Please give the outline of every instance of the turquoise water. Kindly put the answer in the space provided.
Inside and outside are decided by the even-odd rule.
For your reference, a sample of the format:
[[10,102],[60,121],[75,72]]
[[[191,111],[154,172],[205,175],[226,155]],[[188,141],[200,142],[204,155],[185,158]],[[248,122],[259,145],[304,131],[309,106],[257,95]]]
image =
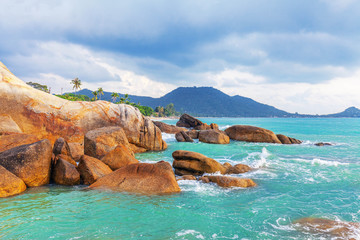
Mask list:
[[[28,189],[25,194],[5,199],[0,199],[0,239],[7,239],[152,239],[328,239],[327,236],[313,235],[298,232],[291,223],[296,219],[309,216],[322,217],[347,221],[360,222],[360,119],[283,119],[203,118],[206,123],[216,122],[222,128],[237,124],[247,124],[266,128],[305,141],[300,145],[283,145],[255,143],[232,142],[228,145],[213,145],[201,143],[177,143],[173,135],[163,134],[169,146],[165,152],[152,152],[136,155],[139,160],[145,162],[153,162],[164,160],[172,163],[171,153],[179,149],[200,152],[221,162],[240,163],[247,164],[258,169],[240,176],[252,178],[259,186],[251,189],[223,189],[211,184],[206,184],[194,181],[180,181],[181,193],[173,195],[159,196],[144,196],[102,191],[89,191],[81,187],[70,187],[50,186]],[[335,146],[317,147],[312,144],[319,141],[330,142]],[[164,121],[174,124],[176,120]]]

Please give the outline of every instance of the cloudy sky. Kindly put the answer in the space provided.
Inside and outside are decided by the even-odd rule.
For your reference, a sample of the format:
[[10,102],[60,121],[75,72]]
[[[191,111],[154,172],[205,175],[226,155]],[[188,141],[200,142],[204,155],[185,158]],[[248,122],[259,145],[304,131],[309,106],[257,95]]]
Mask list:
[[96,89],[100,87],[107,91],[159,97],[180,86],[212,86],[228,94],[245,96],[290,112],[309,113],[331,113],[341,111],[350,106],[360,107],[360,2],[355,0],[256,0],[229,0],[225,1],[207,0],[156,1],[138,0],[125,1],[107,0],[100,1],[85,0],[43,1],[29,0],[1,0],[0,39],[0,59],[14,74],[26,81],[33,81],[46,84],[51,87],[52,92],[71,91],[70,80],[78,76],[82,81],[83,88]]

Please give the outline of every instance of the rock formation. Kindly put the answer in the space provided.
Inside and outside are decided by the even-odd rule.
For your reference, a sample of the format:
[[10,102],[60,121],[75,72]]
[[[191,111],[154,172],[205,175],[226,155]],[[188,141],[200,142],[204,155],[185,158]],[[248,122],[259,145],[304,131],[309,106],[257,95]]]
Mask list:
[[256,184],[253,180],[244,178],[233,177],[227,176],[204,176],[200,179],[204,182],[207,183],[212,182],[217,184],[218,186],[227,188],[230,187],[241,187],[243,188],[254,187],[257,185]]
[[0,138],[0,152],[19,146],[33,143],[38,142],[40,139],[34,135],[26,134],[12,134],[8,135],[1,135]]
[[209,125],[187,114],[183,114],[180,118],[178,122],[176,124],[177,127],[192,128],[193,128],[196,130],[207,130],[212,129],[216,130],[218,129],[218,125],[213,123]]
[[157,121],[153,121],[153,122],[161,131],[162,132],[163,132],[171,134],[175,134],[181,131],[188,131],[185,128],[179,127],[172,125],[167,124],[163,122]]
[[239,141],[254,142],[276,143],[281,144],[280,140],[277,137],[272,131],[265,129],[257,127],[244,125],[236,125],[230,127],[225,130],[226,133],[230,138],[231,139]]
[[52,147],[49,140],[45,139],[31,144],[18,146],[5,151],[0,153],[0,164],[4,167],[9,171],[14,174],[18,177],[23,180],[28,187],[32,187],[44,185],[49,183],[52,152]]
[[200,130],[198,137],[200,142],[216,144],[228,144],[230,143],[230,139],[227,135],[222,132],[218,130],[202,130],[201,132]]
[[297,139],[286,136],[281,134],[278,134],[276,135],[282,144],[300,144],[303,142]]
[[133,153],[130,149],[126,148],[124,144],[120,144],[111,151],[107,153],[104,157],[101,158],[101,161],[107,165],[113,170],[116,170],[124,166],[131,164],[137,163],[139,162],[135,157]]
[[313,233],[322,234],[324,238],[325,236],[334,238],[339,239],[358,239],[358,234],[360,230],[360,223],[335,221],[328,219],[318,218],[314,218],[308,217],[310,218],[302,218],[294,222],[296,228],[301,231],[310,233],[315,234]]
[[0,165],[0,198],[12,196],[20,193],[26,190],[26,186],[24,182],[19,178],[15,175],[10,172]]
[[90,184],[90,188],[107,188],[115,191],[128,192],[142,193],[149,194],[158,194],[173,193],[180,192],[180,189],[176,180],[170,164],[161,160],[160,162],[153,164],[146,163],[142,163],[132,164],[121,168],[101,178],[91,185]]
[[40,139],[49,139],[53,144],[58,137],[62,137],[69,142],[82,142],[84,134],[89,131],[98,128],[106,126],[117,126],[122,127],[130,143],[142,148],[149,150],[163,150],[166,146],[161,136],[161,132],[152,122],[149,118],[143,116],[139,110],[129,105],[121,104],[115,104],[105,101],[86,102],[82,101],[70,101],[63,99],[33,88],[29,86],[15,76],[0,62],[0,115],[4,114],[8,114],[19,127],[22,132],[35,135]]
[[194,140],[190,137],[183,131],[181,131],[175,134],[176,141],[177,140],[179,142],[194,142]]
[[84,184],[89,185],[93,183],[98,179],[106,175],[111,173],[112,171],[108,165],[97,159],[86,155],[83,155],[77,167],[78,172],[80,173],[81,179]]
[[62,159],[58,159],[58,160],[53,168],[52,173],[52,179],[56,184],[63,185],[70,185],[68,186],[80,184],[80,175],[75,166],[72,164]]
[[9,115],[0,115],[0,135],[15,133],[22,133],[21,129],[19,127]]

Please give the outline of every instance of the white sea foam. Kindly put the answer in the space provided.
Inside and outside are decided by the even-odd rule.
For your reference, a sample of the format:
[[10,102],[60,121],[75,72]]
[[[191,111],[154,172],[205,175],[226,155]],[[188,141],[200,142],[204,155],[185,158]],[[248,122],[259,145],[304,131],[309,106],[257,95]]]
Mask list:
[[348,163],[343,163],[336,161],[331,161],[323,160],[315,158],[311,161],[312,166],[313,165],[320,165],[335,166],[344,165],[348,165]]
[[[189,229],[184,229],[180,231],[175,234],[179,237],[185,237],[188,235],[194,236],[198,239],[205,239],[203,235],[199,232],[195,230]],[[187,238],[183,238],[185,239]]]
[[174,142],[176,141],[175,134],[164,133],[163,131],[162,135],[162,139],[166,142]]
[[263,146],[262,151],[259,155],[260,159],[252,164],[252,167],[255,168],[259,168],[268,166],[267,159],[271,154],[269,153],[265,147],[264,148]]
[[219,130],[224,130],[232,126],[230,125],[226,125],[224,126],[219,126]]

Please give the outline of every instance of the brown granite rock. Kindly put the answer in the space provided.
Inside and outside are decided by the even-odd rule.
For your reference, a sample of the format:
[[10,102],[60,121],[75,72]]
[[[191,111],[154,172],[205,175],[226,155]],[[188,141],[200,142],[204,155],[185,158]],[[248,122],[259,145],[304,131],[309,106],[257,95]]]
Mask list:
[[52,179],[56,184],[63,185],[70,185],[68,186],[80,184],[80,175],[75,166],[68,162],[62,159],[58,159],[58,160],[52,170]]
[[130,145],[124,132],[122,128],[118,127],[102,127],[104,128],[95,129],[85,134],[84,141],[84,151],[85,155],[91,156],[100,159],[115,148],[117,146],[121,144],[125,146],[126,148],[130,149]]
[[0,138],[0,152],[2,152],[15,147],[28,144],[34,143],[39,141],[38,137],[34,136],[36,135],[24,134],[11,134],[9,135],[1,135]]
[[44,185],[49,183],[52,152],[52,146],[49,140],[45,139],[34,143],[15,147],[0,153],[0,164],[4,167],[9,171],[14,174],[18,177],[23,180],[28,187],[32,187]]
[[77,165],[76,163],[71,156],[66,155],[62,154],[58,154],[57,156],[56,154],[54,161],[53,160],[53,165],[55,165],[58,160],[61,159],[70,163],[76,167]]
[[294,138],[291,138],[282,134],[278,134],[276,135],[282,144],[300,144],[301,142],[301,141]]
[[203,125],[203,122],[185,113],[186,114],[181,115],[180,119],[179,120],[176,124],[176,126],[180,127],[191,128],[195,128],[195,127]]
[[310,217],[306,218],[302,218],[294,222],[296,228],[301,231],[310,233],[315,234],[322,234],[324,237],[333,239],[334,237],[337,239],[354,239],[352,240],[358,239],[358,233],[360,230],[360,223],[335,221],[334,220],[319,218],[313,218]]
[[195,130],[190,130],[185,132],[190,138],[194,139],[198,139],[199,137],[199,131]]
[[175,167],[175,174],[180,175],[201,175],[205,173],[212,173],[219,172],[224,174],[226,170],[222,165],[213,159],[199,153],[180,150],[178,150],[174,152],[173,151],[172,155],[174,159],[173,164],[174,169]]
[[107,165],[113,170],[115,170],[127,165],[137,163],[139,162],[135,157],[133,152],[122,144],[120,144],[111,151],[106,154],[102,159],[101,157],[101,161]]
[[[227,188],[230,187],[240,187],[244,188],[253,187],[257,186],[255,182],[253,180],[249,179],[235,177],[223,176],[203,176],[201,180],[202,180],[207,183],[210,182],[216,183],[218,186]],[[208,182],[207,180],[208,178]]]
[[106,175],[111,173],[112,171],[108,165],[97,159],[86,155],[83,155],[77,167],[77,169],[80,174],[83,183],[87,185],[89,185],[93,183],[98,179]]
[[66,139],[62,138],[63,137],[59,138],[55,141],[53,149],[53,153],[56,155],[60,154],[70,156],[71,158],[71,152],[70,148],[68,144],[65,140]]
[[168,134],[173,134],[177,133],[181,131],[187,131],[187,129],[180,127],[179,127],[172,125],[167,124],[163,122],[155,121],[152,122],[162,131],[160,132],[170,133]]
[[176,179],[177,181],[182,180],[197,180],[195,176],[191,175],[182,175],[184,176],[176,177]]
[[52,144],[57,138],[62,137],[69,142],[82,142],[84,134],[91,130],[107,126],[117,126],[122,127],[127,137],[129,142],[145,149],[157,151],[164,150],[164,144],[160,129],[156,127],[148,117],[143,116],[137,108],[126,104],[114,104],[107,101],[97,101],[93,102],[79,101],[69,101],[58,97],[33,88],[13,75],[0,61],[0,115],[5,114],[9,115],[24,133],[36,135],[40,139],[49,139]]
[[181,131],[175,134],[176,141],[177,140],[179,142],[194,142],[192,138],[187,135],[184,131]]
[[215,130],[219,130],[219,128],[218,124],[214,123],[211,123],[210,126],[211,129]]
[[230,138],[231,139],[239,141],[254,142],[276,143],[281,144],[280,140],[277,137],[272,131],[265,129],[257,127],[245,125],[237,125],[230,127],[225,130],[226,133]]
[[140,163],[128,165],[117,170],[99,179],[89,187],[92,188],[106,188],[117,191],[126,192],[131,192],[149,194],[156,194],[173,193],[180,192],[180,189],[176,180],[170,164],[161,160],[160,162],[154,164],[144,163]]
[[220,131],[210,130],[204,130],[199,132],[199,140],[200,142],[216,144],[228,144],[230,143],[230,139],[227,135]]
[[228,163],[224,163],[223,165],[226,170],[225,174],[239,174],[247,172],[251,170],[251,167],[247,166],[249,165],[241,164],[237,164],[233,166],[232,165]]
[[74,160],[74,161],[78,162],[80,159],[83,154],[84,156],[84,144],[82,143],[74,142],[72,143],[68,143],[68,145],[70,149],[71,156]]
[[0,115],[0,135],[14,133],[22,133],[22,131],[13,119],[9,115],[5,114],[4,115]]
[[333,144],[324,142],[318,142],[320,143],[315,143],[315,146],[330,146]]
[[24,182],[19,178],[17,176],[10,172],[0,165],[0,198],[8,197],[19,194],[20,193],[26,190],[26,186]]
[[195,126],[194,129],[197,130],[208,130],[212,128],[206,123],[204,123],[201,125]]

